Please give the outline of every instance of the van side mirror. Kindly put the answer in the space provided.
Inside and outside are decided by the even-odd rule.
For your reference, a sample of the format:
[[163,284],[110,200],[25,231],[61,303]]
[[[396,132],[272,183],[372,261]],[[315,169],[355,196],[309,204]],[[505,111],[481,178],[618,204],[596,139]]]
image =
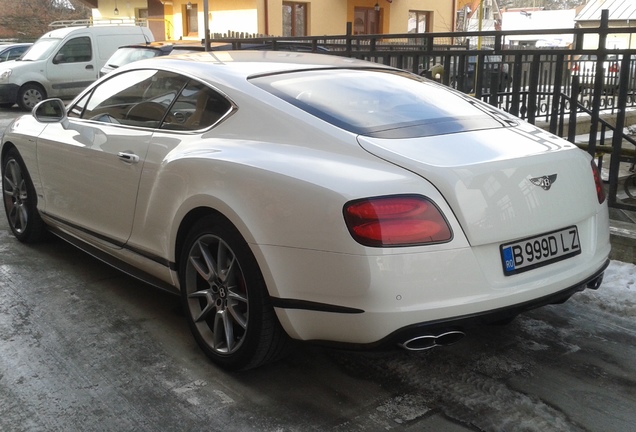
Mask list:
[[33,117],[39,122],[44,123],[61,123],[65,130],[69,123],[65,106],[62,100],[57,98],[52,98],[40,102],[33,108],[32,113]]

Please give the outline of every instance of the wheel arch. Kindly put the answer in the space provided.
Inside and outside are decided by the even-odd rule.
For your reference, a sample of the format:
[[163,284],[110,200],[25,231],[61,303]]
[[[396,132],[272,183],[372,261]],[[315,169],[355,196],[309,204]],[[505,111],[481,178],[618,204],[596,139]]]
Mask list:
[[25,86],[31,85],[32,86],[36,86],[40,88],[44,91],[45,95],[48,95],[49,92],[46,86],[40,82],[34,80],[30,80],[30,81],[25,82],[19,86],[21,91]]
[[186,239],[192,227],[196,222],[198,220],[209,215],[221,215],[221,213],[214,209],[209,207],[198,207],[189,211],[180,222],[176,234],[174,247],[175,267],[175,271],[179,274],[182,251]]
[[255,243],[252,232],[248,230],[242,219],[237,215],[228,214],[229,210],[225,212],[211,206],[198,206],[188,211],[183,217],[177,227],[173,248],[174,254],[174,269],[177,279],[179,274],[182,256],[183,248],[189,232],[196,221],[206,216],[214,215],[223,219],[233,226],[247,244],[255,259],[265,283],[269,295],[277,295],[278,289],[275,285],[275,280],[272,275],[267,261]]
[[3,163],[5,159],[6,155],[10,150],[14,148],[19,152],[16,147],[12,142],[8,141],[3,144],[1,149],[0,152],[0,161]]
[[[175,269],[178,274],[181,258],[182,250],[186,239],[192,227],[197,221],[206,216],[216,216],[223,219],[233,226],[239,233],[249,246],[251,242],[251,233],[245,233],[246,228],[245,225],[218,209],[211,206],[199,206],[189,210],[183,217],[180,222],[177,229],[174,244]],[[261,266],[260,261],[258,266]]]

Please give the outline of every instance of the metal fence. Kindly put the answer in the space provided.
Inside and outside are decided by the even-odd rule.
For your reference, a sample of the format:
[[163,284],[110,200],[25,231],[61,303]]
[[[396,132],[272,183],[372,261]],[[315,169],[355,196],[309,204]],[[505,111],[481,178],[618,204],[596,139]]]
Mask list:
[[[232,43],[234,50],[263,43],[273,50],[312,51],[357,58],[392,66],[436,79],[447,85],[472,95],[534,124],[541,123],[552,132],[566,138],[592,154],[607,174],[610,207],[636,211],[636,175],[634,171],[636,139],[627,132],[626,113],[636,106],[636,49],[605,49],[608,35],[630,35],[636,29],[608,27],[608,13],[604,11],[599,28],[500,32],[433,33],[386,35],[356,35],[332,36],[289,38],[258,37],[244,38],[217,37],[210,41]],[[551,36],[572,39],[572,44],[566,48],[530,48],[513,45],[509,42],[520,37],[543,38]],[[594,49],[584,48],[586,37],[597,42]]]

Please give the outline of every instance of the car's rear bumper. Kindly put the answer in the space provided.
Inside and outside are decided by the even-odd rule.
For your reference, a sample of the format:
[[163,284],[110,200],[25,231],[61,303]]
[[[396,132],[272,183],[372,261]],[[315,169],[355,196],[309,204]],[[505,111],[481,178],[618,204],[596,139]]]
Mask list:
[[[522,313],[551,304],[560,304],[565,302],[573,295],[588,288],[593,289],[598,289],[602,283],[604,272],[611,261],[607,260],[601,268],[590,277],[573,286],[555,293],[529,301],[506,307],[449,319],[420,323],[402,328],[394,332],[385,338],[373,344],[361,345],[360,348],[368,349],[381,346],[398,345],[418,337],[430,335],[434,336],[454,331],[463,333],[472,327],[491,324],[505,323]],[[350,349],[356,345],[347,344]]]
[[[476,326],[506,322],[524,312],[551,304],[559,304],[565,302],[574,294],[587,288],[596,289],[601,285],[604,272],[611,261],[607,260],[593,274],[568,287],[549,294],[505,306],[464,314],[429,320],[427,311],[365,311],[343,308],[339,310],[320,303],[303,302],[297,303],[287,302],[274,298],[272,304],[279,309],[281,322],[292,336],[304,340],[331,346],[352,349],[370,349],[403,344],[407,341],[423,336],[443,334],[449,332],[467,332]],[[377,337],[404,317],[411,320],[418,316],[422,321],[403,326]],[[293,331],[289,332],[289,325],[293,326]],[[476,309],[483,305],[475,304]]]
[[610,253],[609,232],[601,227],[592,228],[589,223],[580,223],[579,228],[584,235],[584,250],[580,255],[513,276],[504,276],[499,255],[490,252],[497,247],[465,247],[409,253],[405,250],[371,256],[333,253],[313,250],[261,246],[256,252],[280,322],[292,338],[310,341],[326,341],[337,344],[366,347],[407,340],[411,336],[425,332],[506,320],[526,310],[565,300],[575,293],[600,282]]

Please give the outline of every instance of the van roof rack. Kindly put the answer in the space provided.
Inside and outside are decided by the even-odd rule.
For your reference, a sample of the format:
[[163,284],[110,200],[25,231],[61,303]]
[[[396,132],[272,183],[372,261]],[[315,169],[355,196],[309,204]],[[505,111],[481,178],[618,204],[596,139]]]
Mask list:
[[128,26],[133,25],[147,27],[148,25],[146,19],[127,18],[117,19],[104,19],[96,20],[89,18],[90,19],[67,20],[60,20],[51,22],[47,27],[54,28],[59,28],[77,26],[85,26],[89,27],[93,26],[116,25],[124,25]]

